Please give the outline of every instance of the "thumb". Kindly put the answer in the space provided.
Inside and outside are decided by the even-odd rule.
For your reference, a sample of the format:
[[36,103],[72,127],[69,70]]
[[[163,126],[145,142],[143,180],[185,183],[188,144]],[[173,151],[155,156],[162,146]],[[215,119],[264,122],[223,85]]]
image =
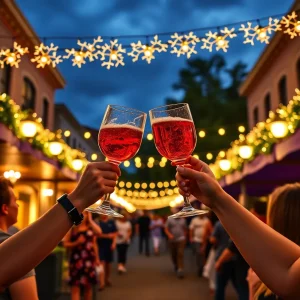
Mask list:
[[202,172],[197,171],[189,168],[185,168],[181,166],[178,166],[177,168],[177,172],[183,177],[187,179],[192,179],[197,181],[200,183],[208,182],[207,181],[209,176],[206,174]]

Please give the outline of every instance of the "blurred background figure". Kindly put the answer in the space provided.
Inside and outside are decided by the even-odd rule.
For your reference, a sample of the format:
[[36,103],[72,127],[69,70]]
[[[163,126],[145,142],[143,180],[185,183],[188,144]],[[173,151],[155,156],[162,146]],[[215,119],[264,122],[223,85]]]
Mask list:
[[[230,279],[237,292],[238,291],[236,283],[234,268],[234,258],[231,259],[223,263],[220,269],[217,270],[216,275],[216,283],[215,300],[225,300],[225,290]],[[217,262],[225,248],[228,246],[229,240],[229,236],[219,220],[215,225],[210,241],[215,247],[215,261]]]
[[132,233],[132,227],[131,223],[128,219],[128,215],[127,212],[122,212],[123,218],[116,219],[115,224],[116,224],[117,232],[116,242],[117,246],[118,260],[118,271],[120,274],[125,273],[127,272],[125,265],[126,265],[127,257],[127,251],[129,246]]
[[160,253],[160,246],[162,238],[162,229],[164,226],[163,220],[162,219],[159,215],[155,214],[154,214],[150,224],[151,234],[153,243],[154,253],[155,255],[159,255]]
[[68,248],[70,253],[69,268],[69,283],[71,286],[71,300],[80,300],[80,290],[83,289],[84,293],[84,300],[92,300],[92,286],[97,284],[96,266],[100,264],[98,256],[98,251],[96,242],[97,236],[101,235],[101,230],[92,219],[90,212],[83,212],[84,219],[81,224],[71,229],[65,237],[63,241],[64,247]]
[[[168,238],[171,257],[173,263],[174,269],[177,274],[177,277],[181,279],[184,278],[184,251],[186,243],[187,227],[185,218],[174,219],[169,217],[165,225],[165,232]],[[177,212],[177,209],[173,208],[171,210],[173,214]]]
[[138,218],[136,228],[136,232],[138,233],[139,237],[139,253],[141,254],[143,253],[144,245],[145,243],[145,252],[146,256],[150,256],[149,243],[150,231],[150,227],[151,219],[150,219],[148,211],[143,211],[141,216]]
[[[294,184],[290,184],[277,188],[271,195],[269,199],[267,215],[267,224],[281,234],[298,245],[300,245],[300,230],[299,232],[300,224],[300,186],[299,182]],[[253,270],[249,268],[248,276],[250,299],[257,299],[261,300],[266,299],[271,300],[279,299],[264,283],[263,284]]]
[[207,216],[203,215],[198,215],[200,216],[195,216],[191,221],[190,225],[189,226],[189,239],[193,249],[193,253],[195,254],[196,258],[197,272],[198,276],[202,276],[203,269],[204,263],[205,255],[203,251],[203,243],[204,231],[206,223],[209,222]]
[[113,254],[116,247],[117,229],[114,220],[110,219],[105,215],[100,215],[100,219],[99,226],[101,230],[101,234],[97,240],[99,252],[100,263],[102,267],[99,276],[99,284],[100,282],[99,290],[101,290],[106,286],[111,286],[111,282],[110,278],[111,272],[111,264],[113,260]]

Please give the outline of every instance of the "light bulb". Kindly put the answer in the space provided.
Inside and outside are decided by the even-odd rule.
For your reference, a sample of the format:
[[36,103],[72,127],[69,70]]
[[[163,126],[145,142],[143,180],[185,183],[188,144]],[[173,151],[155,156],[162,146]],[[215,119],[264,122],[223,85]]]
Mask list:
[[184,52],[188,52],[189,48],[188,42],[187,41],[183,41],[181,47],[181,48]]
[[36,122],[29,120],[23,120],[25,121],[21,121],[20,128],[22,133],[25,137],[30,138],[35,136],[37,132],[37,126]]
[[231,166],[231,162],[227,159],[223,159],[219,160],[219,165],[221,169],[221,170],[226,171],[230,170]]
[[211,153],[207,153],[206,157],[208,160],[212,160],[213,158],[213,154]]
[[91,137],[91,133],[89,132],[85,132],[84,134],[84,138],[87,139],[89,139]]
[[224,41],[223,37],[219,36],[217,39],[217,44],[221,49],[225,44],[225,39]]
[[146,57],[150,57],[151,56],[153,51],[152,47],[146,46],[145,51],[144,49],[144,53]]
[[13,63],[15,60],[15,58],[13,54],[8,57],[8,61],[9,63]]
[[74,159],[72,162],[72,166],[75,171],[80,171],[83,167],[83,161],[80,159]]
[[83,60],[83,53],[82,52],[78,52],[75,57],[75,59],[78,63],[79,62]]
[[300,21],[297,21],[295,28],[296,31],[299,32],[300,32]]
[[226,132],[224,128],[220,128],[218,131],[218,134],[222,136],[225,135]]
[[202,138],[204,138],[206,134],[205,131],[201,130],[199,133],[199,137]]
[[241,145],[239,148],[239,156],[244,159],[248,159],[252,156],[253,152],[253,147],[248,145]]
[[115,50],[111,50],[111,55],[110,53],[111,60],[117,60],[117,52]]
[[49,58],[45,55],[44,54],[41,58],[41,62],[43,63],[47,63],[48,59]]
[[71,134],[72,133],[68,130],[67,129],[64,133],[65,138],[66,137],[69,137]]
[[91,155],[91,159],[94,161],[97,160],[97,153],[96,155],[95,153]]
[[60,154],[63,150],[63,146],[61,142],[55,141],[53,141],[49,143],[49,150],[51,154],[56,156]]
[[153,140],[153,134],[152,133],[148,133],[147,135],[147,139],[150,141]]
[[270,128],[270,129],[272,133],[275,138],[284,138],[288,133],[288,126],[287,122],[286,122],[282,120],[278,120],[271,123]]

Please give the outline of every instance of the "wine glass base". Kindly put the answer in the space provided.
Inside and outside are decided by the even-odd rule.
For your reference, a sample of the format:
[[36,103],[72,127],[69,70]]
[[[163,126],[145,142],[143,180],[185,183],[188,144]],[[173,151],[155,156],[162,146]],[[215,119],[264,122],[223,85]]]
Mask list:
[[112,209],[109,207],[110,208],[104,207],[99,206],[95,208],[91,207],[86,208],[85,210],[92,213],[105,215],[117,218],[123,218],[124,216],[116,212]]
[[179,212],[168,217],[169,218],[181,218],[194,216],[199,215],[207,214],[210,211],[206,210],[201,210],[195,209],[191,206],[189,207],[185,207],[180,211]]

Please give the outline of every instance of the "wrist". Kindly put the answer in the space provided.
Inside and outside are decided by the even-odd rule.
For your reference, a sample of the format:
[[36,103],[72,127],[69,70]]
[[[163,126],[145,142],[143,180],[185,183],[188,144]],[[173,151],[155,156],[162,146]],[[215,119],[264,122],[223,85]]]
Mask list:
[[233,198],[222,189],[220,189],[220,191],[216,194],[216,198],[211,208],[218,216],[223,214],[226,213],[227,209],[231,207],[231,205],[229,205],[233,202],[236,202]]
[[70,201],[78,211],[80,213],[82,213],[86,207],[83,202],[83,201],[78,198],[74,192],[70,192],[72,193],[68,194],[68,198]]

